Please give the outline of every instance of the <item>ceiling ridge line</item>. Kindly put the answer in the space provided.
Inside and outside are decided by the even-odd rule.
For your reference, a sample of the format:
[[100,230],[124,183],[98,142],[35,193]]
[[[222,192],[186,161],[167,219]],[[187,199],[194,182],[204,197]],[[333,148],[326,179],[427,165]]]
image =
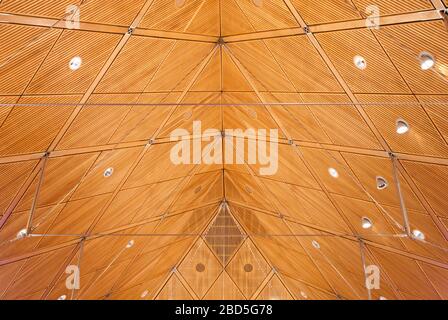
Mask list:
[[[70,191],[64,197],[60,202],[61,202],[72,192],[74,193],[78,186],[84,181],[86,177],[96,169],[99,165],[99,164],[92,169],[87,170],[83,176],[80,182]],[[192,81],[191,80],[190,87],[195,82],[197,77],[202,71],[205,65],[203,67],[199,68],[199,70],[196,74]],[[0,222],[5,224],[9,215],[5,215],[1,218],[3,218]],[[174,112],[176,107],[174,106],[172,109],[172,113],[169,114],[167,118],[166,119],[167,122],[171,116],[171,114]],[[145,146],[145,148],[142,152],[142,157],[145,153],[145,150],[151,146],[151,144]],[[210,52],[210,58],[213,54],[214,50],[212,50],[211,54]],[[22,196],[18,197],[17,196],[18,202]],[[180,100],[184,97],[180,97],[178,101],[182,101]],[[46,159],[42,158],[40,163]],[[24,191],[25,193],[28,188],[25,188]],[[156,136],[158,132],[156,132],[154,136]],[[34,177],[30,182],[34,181]],[[112,197],[110,201],[112,201],[114,197]],[[51,209],[50,214],[54,211],[52,210]],[[95,219],[94,221],[92,224],[95,224]],[[188,91],[188,87],[187,89],[184,91]],[[165,123],[162,123],[163,127]],[[40,171],[37,171],[36,173],[36,174]],[[53,207],[56,208],[57,206]],[[98,157],[100,156],[99,154]],[[40,167],[39,165],[38,168]],[[191,176],[190,179],[192,178]]]
[[[274,276],[276,275],[274,267],[273,269],[272,267],[270,271],[265,278],[256,290],[251,296],[249,299],[250,300],[256,300],[266,287]],[[286,287],[285,289],[289,292],[289,291]]]
[[[354,236],[356,237],[356,231],[351,224],[345,215],[339,207],[333,200],[325,187],[320,180],[320,178],[314,173],[314,169],[310,168],[305,159],[302,159],[301,153],[299,153],[298,148],[294,146],[295,154],[299,156],[302,160],[308,169],[320,186],[325,193],[330,202],[331,202],[347,225],[351,230]],[[242,68],[244,68],[238,60],[233,55],[229,48],[225,47],[229,52],[229,54],[232,59],[236,63],[238,68],[243,75],[252,87],[260,100],[263,102],[264,99],[258,91],[251,78],[250,80]],[[300,241],[296,237],[295,239],[307,254],[312,261],[323,278],[334,292],[338,295],[336,288],[332,284],[325,276],[316,262],[310,253],[305,249]],[[271,116],[285,135],[289,138],[290,136],[285,128],[270,107],[265,106],[267,110]],[[279,211],[279,214],[281,219],[291,231],[290,227],[283,217]]]
[[[241,228],[247,236],[247,239],[242,243],[244,243],[248,240],[250,240],[257,250],[261,256],[265,261],[272,269],[276,269],[273,263],[272,262],[265,254],[256,243],[248,234],[247,230],[246,229],[232,212],[229,202],[225,202],[225,207],[226,207],[229,214],[237,223]],[[285,289],[286,287],[289,292],[293,292],[288,288],[285,284]],[[241,249],[242,245],[238,250],[237,252]],[[278,275],[280,279],[280,274],[278,274]],[[241,288],[240,291],[242,292]]]
[[[181,186],[175,197],[172,201],[167,211],[173,206],[175,202],[179,199],[184,188],[191,180],[196,174],[200,167],[200,166],[196,164],[191,171],[194,172],[190,175],[185,177],[185,178],[179,186]],[[156,225],[153,229],[155,232],[160,225],[164,220],[166,218],[166,214],[161,216],[158,220]],[[211,143],[209,146],[210,150],[211,148]],[[112,286],[111,293],[113,289],[113,287]],[[194,80],[191,82],[194,83]],[[116,284],[119,281],[117,280]],[[197,73],[200,74],[200,72]],[[171,115],[168,116],[171,117]]]
[[[270,195],[267,198],[271,199],[271,203],[277,211],[277,215],[290,231],[292,234],[292,231],[290,227],[279,209],[276,204],[276,201],[273,201],[272,199],[276,200],[275,196],[271,198],[271,194],[269,189],[263,184],[265,183],[258,181],[261,180],[258,176],[257,177],[245,160],[243,158],[246,169],[255,180],[257,184],[262,187],[263,193]],[[300,246],[304,251],[308,257],[313,263],[324,280],[334,292],[336,296],[338,295],[337,291],[330,281],[326,277],[317,263],[309,252],[305,248],[299,240],[295,236],[294,238],[295,240]],[[261,249],[257,248],[259,251]],[[271,262],[271,266],[273,266]],[[229,210],[230,213],[230,207]],[[266,261],[266,257],[265,258]]]
[[[83,108],[83,103],[86,103],[105,74],[117,57],[131,36],[130,32],[124,34],[114,49],[89,87],[84,94],[77,107],[72,112],[47,149],[45,153],[50,153],[56,149],[57,145],[62,139],[69,128],[75,119],[79,114]],[[32,179],[29,184],[24,184],[14,198],[11,204],[0,221],[0,230],[1,230],[23,195],[25,194],[27,190],[32,184],[33,180]],[[146,0],[146,1],[136,18],[134,20],[130,27],[131,28],[140,22],[146,12],[155,0]],[[36,174],[37,169],[36,168],[31,172],[31,176]],[[45,160],[42,157],[39,162],[40,163]]]
[[[195,173],[192,174],[187,176],[183,179],[182,183],[177,186],[180,187],[176,192],[175,196],[172,200],[168,208],[165,212],[165,214],[160,217],[159,219],[159,217],[153,222],[157,222],[156,226],[153,228],[153,232],[155,232],[167,216],[167,214],[172,207],[179,199],[185,187],[191,180],[194,177]],[[126,267],[126,269],[128,269],[132,263],[134,261],[140,256],[145,247],[142,247],[140,251],[136,254],[132,260]],[[109,291],[109,294],[113,292],[115,287],[122,277],[120,276],[114,283]],[[192,170],[193,171],[194,171],[201,167],[196,165]],[[139,211],[142,210],[142,206],[139,210]],[[173,192],[175,191],[174,189]]]
[[209,226],[217,217],[223,209],[223,204],[224,203],[220,202],[215,210],[215,212],[207,222],[200,233],[199,234],[194,240],[189,247],[189,248],[182,256],[173,268],[168,274],[165,281],[162,281],[160,286],[159,287],[155,292],[153,296],[155,298],[159,295],[168,282],[171,276],[174,272],[174,269],[180,267],[180,266],[184,261],[196,244],[197,242],[201,237],[201,235]]
[[[175,40],[172,44],[166,55],[163,58],[158,65],[155,71],[148,81],[145,85],[142,91],[139,95],[137,101],[142,97],[146,90],[152,83],[161,69],[162,67],[171,55],[176,47],[179,41]],[[199,12],[205,2],[205,0],[204,0],[201,5],[193,16],[189,21],[184,29],[184,31],[188,29],[189,26],[195,18],[197,13]],[[177,85],[187,78],[195,69],[196,67],[200,65],[200,62],[199,64],[193,67],[182,79],[178,81]],[[173,89],[168,92],[163,100],[165,100],[169,95],[175,91],[176,85]],[[180,103],[181,100],[176,101]],[[203,69],[207,68],[205,66]],[[209,63],[212,60],[210,59]]]
[[[0,13],[0,23],[11,24],[25,26],[45,28],[49,30],[53,29],[62,30],[74,30],[66,26],[65,16],[61,19],[50,18],[17,14],[12,13],[10,14]],[[204,42],[215,43],[219,37],[209,35],[163,30],[140,27],[136,26],[133,34],[137,36],[152,38],[160,38],[198,42]],[[94,22],[86,22],[80,21],[79,26],[76,30],[88,32],[93,32],[113,34],[123,34],[128,32],[128,27],[123,25],[117,25]]]
[[[294,148],[294,152],[303,162],[311,174],[327,197],[331,202],[352,232],[355,236],[355,230],[348,221],[339,206],[334,202],[325,186],[322,182],[319,177],[314,171],[314,169],[311,169],[308,163],[296,146],[292,145]],[[263,96],[259,93],[255,85],[252,80],[248,78],[248,74],[246,76],[244,67],[241,63],[233,54],[230,49],[226,47],[231,57],[237,65],[239,70],[250,84],[254,90],[259,99],[263,102],[264,100]],[[277,125],[289,140],[291,141],[291,135],[287,132],[286,128],[282,125],[281,121],[270,107],[264,106]]]
[[[267,39],[271,39],[304,35],[306,34],[300,26],[296,27],[276,30],[260,31],[256,32],[225,36],[224,40],[228,43],[242,42],[249,41]],[[430,10],[424,10],[416,12],[396,14],[384,16],[382,16],[382,25],[386,26],[407,23],[414,23],[438,20],[441,19],[438,9],[432,9]],[[310,25],[309,27],[311,32],[316,33],[320,33],[358,29],[366,29],[365,19],[354,19],[351,20],[332,22],[327,23]]]
[[[75,11],[71,12],[67,12],[59,19],[53,19],[53,23],[48,25],[49,29],[33,38],[29,43],[24,46],[20,48],[11,55],[7,57],[6,61],[1,61],[0,68],[1,68],[8,63],[12,59],[21,53],[23,48],[25,49],[34,44],[39,42],[41,39],[45,39],[46,36],[50,34],[50,31],[54,29],[58,23],[60,23],[66,19],[70,13],[73,16],[79,13],[80,7],[85,4],[85,0],[79,0],[78,4]],[[0,23],[4,22],[8,23],[10,21],[3,21],[3,16],[7,20],[12,17],[17,16],[21,16],[7,13],[0,13]],[[65,20],[64,25],[67,22]],[[62,32],[59,33],[62,34]]]

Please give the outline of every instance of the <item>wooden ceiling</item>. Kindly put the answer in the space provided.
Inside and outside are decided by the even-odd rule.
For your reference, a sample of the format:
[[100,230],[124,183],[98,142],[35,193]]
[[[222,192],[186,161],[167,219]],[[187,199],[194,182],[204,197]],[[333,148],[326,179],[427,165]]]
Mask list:
[[[448,2],[439,0],[375,1],[381,12],[380,29],[365,28],[367,0],[129,0],[2,0],[0,6],[0,298],[5,299],[96,299],[364,299],[448,299],[448,52],[448,19],[441,14]],[[273,177],[259,176],[257,165],[172,165],[170,134],[176,128],[190,129],[195,120],[201,120],[203,128],[264,128],[280,130],[279,170]],[[367,292],[362,265],[377,265],[381,271],[381,289]],[[67,265],[81,266],[81,290],[72,291],[65,287]],[[79,5],[80,29],[67,29],[66,7],[72,4]],[[425,50],[437,59],[433,70],[422,71],[417,57]],[[405,136],[396,134],[396,119],[406,119],[411,129]],[[425,242],[403,236],[408,223],[410,230],[422,230]],[[368,68],[359,71],[352,62],[356,54],[365,58]],[[74,56],[82,57],[82,67],[74,72],[67,65]],[[389,188],[379,191],[376,186],[377,175],[389,181]],[[365,215],[373,221],[373,228],[364,231],[360,221]],[[17,233],[28,226],[34,236],[17,239]],[[340,172],[337,180],[327,174],[330,167]],[[113,175],[105,179],[103,172],[113,167]],[[409,222],[402,215],[405,207]]]

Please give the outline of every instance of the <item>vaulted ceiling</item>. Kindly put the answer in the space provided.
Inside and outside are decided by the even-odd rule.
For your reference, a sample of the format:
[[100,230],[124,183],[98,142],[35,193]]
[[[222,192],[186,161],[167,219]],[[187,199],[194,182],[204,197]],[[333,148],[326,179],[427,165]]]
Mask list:
[[[375,1],[381,19],[368,18],[369,0],[4,0],[0,2],[0,291],[1,299],[257,299],[448,299],[448,52],[448,17],[442,13],[448,2],[439,0]],[[279,171],[273,176],[259,175],[260,164],[172,164],[170,134],[176,129],[192,130],[193,121],[201,121],[203,129],[279,129]],[[366,290],[364,267],[377,265],[381,273],[381,289]],[[80,290],[66,289],[66,267],[73,265],[80,267]],[[419,59],[423,51],[430,54],[436,65],[423,71]],[[410,131],[397,134],[397,120],[404,120]],[[68,68],[74,56],[83,59],[79,69]],[[366,28],[366,18],[379,22],[378,28]],[[358,69],[353,58],[358,56],[367,64]],[[388,183],[384,190],[377,187],[378,176]],[[372,228],[363,229],[362,218],[368,218]],[[79,26],[70,21],[79,15]]]

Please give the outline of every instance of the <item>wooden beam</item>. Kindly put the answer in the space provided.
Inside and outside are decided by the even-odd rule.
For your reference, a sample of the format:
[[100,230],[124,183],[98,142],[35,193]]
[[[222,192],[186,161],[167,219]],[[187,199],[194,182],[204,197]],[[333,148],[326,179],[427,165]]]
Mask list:
[[[312,31],[306,34],[308,38],[336,79],[352,102],[354,103],[357,110],[379,142],[386,152],[393,154],[392,150],[371,119],[351,90],[349,86],[337,69],[314,35]],[[426,199],[422,195],[418,198],[422,203],[435,224],[447,241],[448,239],[448,228],[440,221],[435,212],[431,207]],[[301,16],[290,0],[283,0],[283,1],[289,9],[298,23],[304,28],[306,27],[306,23]],[[404,176],[405,180],[410,180],[411,178],[403,168],[399,164],[400,173]],[[415,185],[409,185],[414,193],[421,193]],[[441,17],[439,12],[436,13]]]
[[[292,36],[305,35],[303,27],[306,23],[302,23],[300,28],[292,28],[269,31],[264,31],[238,35],[225,36],[223,39],[226,43],[249,41],[283,37]],[[385,26],[397,24],[421,22],[426,21],[440,20],[442,17],[440,13],[440,7],[439,10],[428,10],[424,11],[385,16],[381,17],[381,26]],[[325,23],[309,26],[310,32],[315,34],[318,33],[347,30],[367,28],[366,27],[365,19],[358,19],[349,21]],[[440,2],[440,0],[433,0],[433,2]]]
[[[432,259],[399,249],[378,243],[371,240],[366,239],[361,236],[357,237],[341,234],[327,229],[323,227],[312,225],[306,223],[300,222],[290,217],[285,216],[285,219],[291,222],[329,234],[355,242],[359,242],[359,238],[361,238],[367,245],[374,247],[380,248],[386,251],[394,253],[413,259],[446,269],[448,269],[448,263],[443,262]],[[231,200],[228,202],[234,206],[244,208],[265,214],[274,215],[278,216],[276,212],[268,210],[245,205]]]
[[134,35],[147,37],[154,38],[170,39],[177,40],[192,41],[201,42],[216,43],[220,37],[215,36],[211,36],[195,34],[192,34],[180,32],[166,31],[156,30],[137,28],[133,33]]
[[246,34],[236,35],[227,36],[223,37],[224,42],[227,43],[247,41],[266,39],[293,36],[302,35],[306,34],[302,28],[289,28],[287,29],[283,29],[271,31],[263,31],[250,33]]
[[[48,157],[53,158],[83,154],[115,150],[120,150],[129,148],[142,147],[146,145],[147,141],[143,141],[123,142],[119,143],[69,149],[56,150],[50,153]],[[351,153],[369,156],[374,156],[384,158],[391,158],[388,152],[384,150],[378,150],[321,143],[298,140],[292,140],[296,145],[302,147],[347,153]],[[442,158],[430,156],[401,153],[395,153],[396,159],[448,166],[448,158]],[[3,164],[35,160],[39,160],[45,156],[46,152],[38,152],[28,154],[0,157],[0,164]],[[171,143],[170,138],[160,138],[153,141],[153,145],[158,145]],[[285,145],[290,143],[286,139],[279,141],[279,144]],[[191,140],[199,137],[191,135],[189,136],[185,136],[185,139]],[[214,135],[202,135],[202,137],[210,137]],[[237,137],[236,135],[232,135],[233,137]],[[252,139],[250,136],[248,139]]]
[[[93,82],[89,87],[76,108],[73,111],[62,127],[49,147],[46,151],[46,154],[54,151],[66,132],[83,108],[83,104],[87,102],[94,91],[106,73],[109,68],[117,57],[131,36],[131,32],[127,32],[122,38],[103,66]],[[33,180],[31,180],[24,184],[14,198],[12,202],[8,207],[0,222],[0,230],[1,230],[23,195],[30,186]],[[146,1],[139,13],[130,26],[131,29],[139,24],[150,7],[154,0],[146,0]],[[37,175],[39,168],[35,168],[31,175]],[[45,156],[43,156],[40,161],[40,167],[44,160]]]
[[[270,260],[260,248],[252,237],[248,236],[248,238],[258,251],[263,258],[271,268],[276,269],[274,265]],[[228,202],[226,200],[225,205],[227,210],[229,214],[243,231],[245,235],[249,235],[247,231],[236,216],[234,215],[233,214]],[[277,274],[280,280],[285,286],[286,289],[290,292],[292,291],[287,287],[280,274]],[[236,251],[235,254],[236,256]]]
[[[82,239],[81,234],[79,239],[70,240],[66,242],[60,244],[42,248],[32,252],[28,252],[21,255],[13,257],[0,260],[0,266],[1,266],[16,262],[36,256],[62,248],[79,243]],[[130,224],[101,233],[96,233],[84,238],[87,242],[88,241],[96,239],[115,235],[130,229],[132,229],[154,222],[159,221],[161,217],[157,216],[152,218],[146,219],[136,223]],[[222,202],[218,202],[214,201],[203,205],[191,207],[185,210],[180,210],[169,212],[167,212],[166,218],[181,215],[188,212],[217,205]],[[174,237],[176,235],[169,235],[170,237]],[[40,237],[42,235],[36,235]]]
[[186,258],[190,252],[194,247],[196,243],[200,238],[207,230],[209,226],[213,223],[216,218],[221,212],[224,208],[223,204],[221,201],[220,204],[217,208],[215,213],[202,230],[199,236],[197,236],[186,251],[179,260],[175,266],[174,266],[172,271],[170,271],[164,280],[155,292],[154,292],[153,296],[154,300],[160,293],[163,289],[173,273],[173,270],[177,270]]
[[[75,30],[108,33],[119,34],[123,35],[128,33],[129,29],[128,27],[97,23],[79,22],[79,28],[75,29],[67,28],[65,20],[61,20],[50,18],[36,17],[13,14],[0,13],[0,23],[49,28]],[[138,28],[138,24],[133,24],[133,34],[139,36],[151,38],[160,38],[167,39],[191,41],[215,43],[217,42],[218,38],[217,36],[211,36],[178,32],[157,30],[142,28]]]

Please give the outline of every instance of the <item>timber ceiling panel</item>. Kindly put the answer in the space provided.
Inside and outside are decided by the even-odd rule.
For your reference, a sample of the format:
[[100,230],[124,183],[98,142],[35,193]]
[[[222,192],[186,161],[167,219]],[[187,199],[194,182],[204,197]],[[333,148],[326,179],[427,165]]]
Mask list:
[[267,1],[256,1],[246,0],[240,1],[232,0],[230,1],[222,2],[222,35],[228,35],[244,33],[255,31],[264,31],[280,29],[292,27],[296,27],[297,25],[292,15],[283,1],[279,0]]
[[[380,17],[378,29],[366,27],[366,19],[373,14],[370,1],[226,0],[130,0],[34,1],[0,0],[0,299],[286,299],[309,300],[362,299],[448,299],[448,206],[446,194],[448,187],[448,57],[443,45],[448,39],[448,18],[440,13],[448,2],[412,0],[403,5],[393,0],[376,0]],[[273,175],[262,175],[266,166],[247,157],[259,148],[258,132],[249,129],[278,129],[278,168]],[[194,151],[210,155],[233,150],[233,163],[192,161]],[[381,277],[380,290],[366,290],[364,266],[378,266]],[[81,266],[81,290],[66,288],[65,267]],[[178,140],[193,148],[187,164],[175,165],[172,159]],[[435,66],[422,71],[420,54],[429,53]],[[397,135],[397,119],[407,123],[407,133]],[[82,58],[80,68],[73,70],[68,65],[73,57]],[[249,142],[240,150],[233,141],[243,135]],[[357,68],[353,58],[358,55],[365,59],[366,68]],[[267,136],[268,145],[276,138]]]

